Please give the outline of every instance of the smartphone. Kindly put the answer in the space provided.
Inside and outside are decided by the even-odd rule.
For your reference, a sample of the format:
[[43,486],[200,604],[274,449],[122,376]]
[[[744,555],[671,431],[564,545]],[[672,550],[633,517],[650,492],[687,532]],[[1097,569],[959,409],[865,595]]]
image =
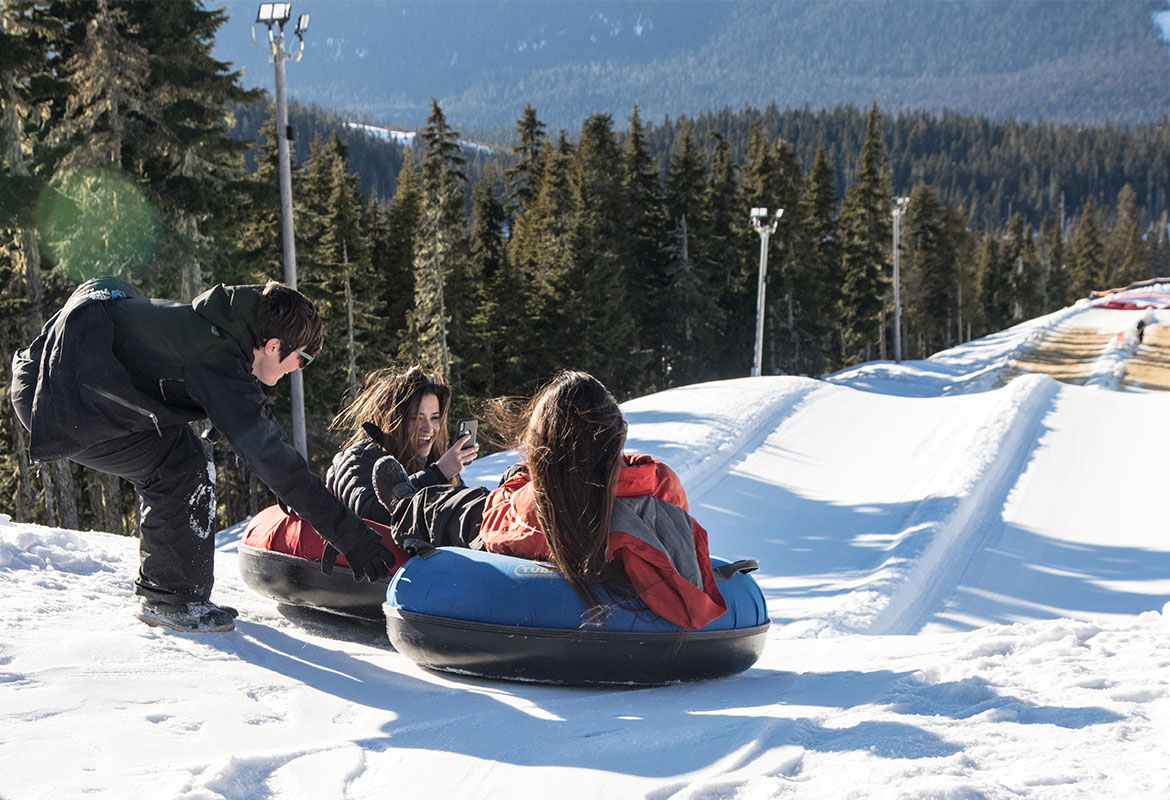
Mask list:
[[474,418],[464,418],[457,421],[455,437],[456,442],[466,434],[470,434],[470,437],[461,449],[469,449],[475,446],[478,426],[478,420]]

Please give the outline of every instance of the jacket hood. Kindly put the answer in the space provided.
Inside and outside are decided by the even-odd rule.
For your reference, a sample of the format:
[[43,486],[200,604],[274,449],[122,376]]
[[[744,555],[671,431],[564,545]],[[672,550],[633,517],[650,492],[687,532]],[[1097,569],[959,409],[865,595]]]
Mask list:
[[219,333],[236,341],[244,352],[250,355],[255,345],[252,329],[252,323],[259,306],[262,286],[256,285],[227,286],[220,284],[195,297],[191,305],[197,314],[218,329]]

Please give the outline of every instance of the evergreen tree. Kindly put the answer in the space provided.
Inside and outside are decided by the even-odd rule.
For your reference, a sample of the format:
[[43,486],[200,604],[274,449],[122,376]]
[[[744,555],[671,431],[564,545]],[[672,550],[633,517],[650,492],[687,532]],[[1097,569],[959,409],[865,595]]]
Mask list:
[[808,340],[802,370],[815,375],[837,365],[841,330],[838,323],[842,299],[841,257],[836,228],[835,214],[837,202],[835,172],[829,162],[822,142],[818,148],[808,175],[801,208],[804,247],[799,255],[803,263],[801,273],[802,279],[798,292],[805,310],[802,316],[801,326]]
[[717,300],[721,329],[717,338],[718,349],[716,357],[707,367],[709,378],[725,378],[746,376],[752,359],[742,336],[736,336],[742,322],[733,316],[743,310],[740,296],[743,291],[740,277],[744,260],[750,257],[752,240],[745,233],[737,214],[738,173],[726,138],[712,133],[714,144],[711,154],[711,166],[703,196],[703,205],[707,212],[699,231],[699,237],[704,242],[703,251],[711,265],[713,278],[718,287]]
[[258,99],[260,92],[241,88],[238,75],[212,56],[215,34],[228,18],[224,10],[204,10],[199,0],[175,0],[165,3],[117,2],[116,7],[125,13],[126,29],[148,54],[149,75],[144,92],[154,103],[150,120],[123,159],[165,221],[166,231],[155,251],[156,270],[151,287],[159,295],[189,299],[204,288],[205,274],[216,266],[216,239],[224,242],[238,198],[239,182],[244,178],[242,156],[249,145],[231,138],[224,121],[229,103],[244,104]]
[[709,256],[703,232],[710,228],[709,210],[704,203],[704,190],[707,179],[707,170],[691,129],[688,125],[683,131],[670,162],[670,170],[665,189],[666,212],[671,229],[665,251],[667,258],[667,277],[666,294],[662,302],[671,310],[666,324],[667,363],[666,386],[683,385],[700,381],[709,374],[711,364],[717,357],[718,340],[722,319],[717,303],[720,291],[718,264]]
[[1021,213],[1012,216],[1007,229],[1002,257],[1008,269],[1008,281],[1010,288],[1010,321],[1017,322],[1036,316],[1039,312],[1039,277],[1040,267],[1031,226],[1026,223]]
[[459,134],[449,126],[438,102],[433,100],[431,112],[422,133],[425,149],[421,170],[422,208],[413,269],[415,292],[415,307],[411,310],[409,339],[404,345],[425,368],[438,371],[458,388],[459,379],[453,369],[454,357],[449,348],[449,317],[464,319],[465,308],[454,307],[449,309],[445,292],[447,275],[462,268],[461,259],[465,258],[465,176],[463,172],[465,161],[458,142]]
[[1152,277],[1149,249],[1144,243],[1137,204],[1136,192],[1130,184],[1126,184],[1119,192],[1117,200],[1117,217],[1115,225],[1109,234],[1106,246],[1107,282],[1110,286],[1122,287],[1134,282]]
[[562,304],[564,341],[561,366],[589,371],[621,397],[643,383],[648,353],[630,345],[636,341],[636,322],[628,301],[626,264],[630,262],[630,247],[626,233],[629,210],[620,175],[613,168],[621,159],[609,114],[593,114],[584,121],[571,173],[574,211],[566,234],[565,267],[554,293]]
[[[10,0],[0,5],[0,140],[4,171],[0,202],[6,245],[0,271],[3,287],[0,297],[5,312],[0,342],[8,353],[26,345],[45,322],[45,309],[72,287],[68,285],[54,287],[55,275],[45,273],[33,212],[51,174],[53,158],[46,145],[55,119],[54,110],[61,105],[67,86],[55,77],[51,55],[62,46],[64,25],[57,8],[27,0]],[[72,470],[66,461],[49,462],[35,477],[24,455],[17,455],[10,467],[16,474],[15,506],[53,526],[78,527],[77,501]],[[12,454],[27,454],[27,434],[10,410],[4,417],[5,442],[12,442]],[[7,394],[11,380],[7,369],[0,377],[0,393]],[[36,490],[37,476],[43,492]]]
[[515,218],[515,230],[507,246],[505,263],[514,283],[527,288],[524,299],[527,312],[526,363],[520,365],[525,380],[539,381],[549,378],[563,364],[563,355],[558,346],[566,333],[562,291],[568,268],[568,234],[576,209],[571,173],[575,150],[562,130],[555,148],[550,151],[545,161],[540,189],[532,204]]
[[986,230],[981,237],[976,255],[976,268],[979,279],[980,313],[981,319],[977,320],[979,335],[984,335],[1004,329],[1010,322],[1010,287],[1008,277],[1008,269],[1002,257],[999,234],[992,230]]
[[804,324],[819,313],[809,292],[806,255],[811,245],[802,224],[805,216],[803,193],[805,178],[793,147],[782,139],[774,147],[777,175],[774,205],[785,210],[769,243],[777,246],[779,261],[775,268],[769,266],[771,289],[768,294],[768,315],[772,322],[770,335],[766,337],[771,372],[799,372],[807,350],[815,345]]
[[1168,241],[1168,231],[1170,231],[1170,212],[1163,212],[1149,237],[1151,272],[1154,277],[1170,276],[1170,241]]
[[1045,311],[1050,312],[1064,307],[1074,301],[1072,294],[1070,269],[1066,262],[1065,251],[1061,226],[1054,222],[1042,228],[1043,241],[1041,250],[1045,277],[1044,287]]
[[505,392],[516,393],[521,390],[523,353],[522,344],[525,340],[524,314],[515,313],[524,307],[525,287],[518,282],[506,261],[505,244],[506,210],[498,195],[503,190],[498,181],[482,181],[473,190],[468,286],[476,294],[473,310],[465,330],[456,345],[465,359],[464,384],[467,396],[480,398],[498,395]]
[[1103,237],[1101,231],[1095,206],[1091,198],[1085,201],[1080,219],[1075,230],[1072,246],[1071,292],[1074,298],[1087,297],[1091,291],[1110,288],[1107,280]]
[[374,272],[382,277],[381,290],[377,293],[372,313],[381,320],[384,336],[379,343],[383,359],[387,363],[394,358],[409,358],[414,347],[409,337],[411,311],[414,305],[415,290],[413,268],[421,227],[423,200],[420,172],[408,150],[398,175],[396,192],[382,225],[376,228],[372,246],[372,260]]
[[539,192],[543,158],[548,147],[548,141],[545,124],[537,117],[536,111],[530,104],[526,104],[521,117],[517,122],[516,129],[520,142],[511,149],[517,161],[505,171],[510,210],[514,214],[519,209],[529,206]]
[[943,209],[934,188],[920,183],[911,193],[904,217],[901,244],[904,253],[902,260],[906,332],[903,352],[915,352],[910,344],[916,338],[924,342],[925,350],[916,352],[919,358],[926,357],[947,339],[947,324],[951,316],[952,298],[955,284],[953,254],[951,260],[946,260],[943,226]]
[[365,343],[358,332],[369,328],[366,300],[373,290],[365,211],[357,176],[348,172],[348,150],[334,131],[326,144],[314,143],[312,156],[306,167],[310,175],[304,188],[308,213],[305,228],[311,235],[314,246],[306,248],[305,266],[298,287],[316,303],[326,326],[325,339],[328,363],[306,375],[306,394],[310,385],[319,392],[312,404],[331,419],[337,410],[339,387],[355,397],[363,375],[382,364],[368,362],[361,354]]
[[854,183],[846,192],[839,221],[842,256],[843,286],[842,318],[847,364],[871,358],[871,347],[878,340],[881,329],[882,311],[885,307],[891,266],[889,256],[892,234],[891,195],[885,157],[880,143],[878,106],[875,102],[868,116],[865,135]]
[[967,222],[958,210],[946,205],[943,210],[941,235],[939,246],[939,259],[942,264],[953,264],[951,269],[953,301],[941,344],[944,349],[969,338],[966,325],[971,317],[971,307],[977,295],[973,262],[973,238],[968,233]]
[[629,295],[628,302],[632,310],[637,332],[637,348],[648,353],[647,373],[637,385],[625,387],[627,391],[640,394],[658,390],[665,386],[669,365],[668,329],[675,310],[666,303],[669,281],[666,248],[668,226],[657,166],[649,154],[637,106],[629,117],[630,127],[623,165],[622,186],[626,210],[625,230],[617,232],[631,255],[624,265]]
[[283,253],[282,224],[279,191],[279,165],[276,127],[275,104],[269,104],[269,113],[261,131],[262,141],[258,143],[259,150],[256,156],[256,168],[250,179],[242,185],[235,214],[227,235],[234,243],[232,248],[222,256],[216,278],[227,284],[257,284],[272,280],[283,280]]

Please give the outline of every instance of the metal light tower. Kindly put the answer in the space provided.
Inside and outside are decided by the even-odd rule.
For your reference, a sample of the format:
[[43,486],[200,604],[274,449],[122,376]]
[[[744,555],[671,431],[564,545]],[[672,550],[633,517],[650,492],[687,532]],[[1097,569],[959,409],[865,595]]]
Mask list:
[[761,245],[759,265],[756,331],[753,366],[750,376],[755,377],[761,376],[765,296],[765,286],[768,244],[770,235],[775,232],[778,223],[783,213],[783,209],[777,209],[769,222],[769,212],[767,208],[756,207],[751,209],[750,216],[753,229],[760,235]]
[[896,363],[900,362],[902,354],[901,345],[901,316],[900,293],[900,222],[901,216],[908,202],[908,197],[896,197],[893,203],[893,253],[894,275],[893,289],[894,315],[894,359]]
[[[285,61],[292,56],[285,48],[283,30],[291,15],[291,3],[260,3],[256,21],[267,26],[275,73],[276,107],[276,130],[278,147],[279,183],[281,206],[284,283],[292,288],[297,289],[297,275],[294,233],[288,120],[285,79]],[[305,421],[303,376],[298,369],[290,374],[293,444],[300,453],[307,458],[307,442]],[[294,31],[299,44],[294,57],[299,62],[304,50],[303,33],[308,29],[309,17],[308,13],[299,15]]]

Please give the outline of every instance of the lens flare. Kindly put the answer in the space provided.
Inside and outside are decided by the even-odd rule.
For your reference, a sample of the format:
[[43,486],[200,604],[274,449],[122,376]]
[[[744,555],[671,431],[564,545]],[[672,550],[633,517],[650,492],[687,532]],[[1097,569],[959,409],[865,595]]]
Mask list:
[[83,168],[72,171],[57,179],[41,193],[36,212],[37,231],[43,251],[71,278],[79,282],[100,275],[116,275],[129,278],[140,278],[152,262],[156,243],[162,230],[158,213],[137,187],[124,175],[112,169]]

